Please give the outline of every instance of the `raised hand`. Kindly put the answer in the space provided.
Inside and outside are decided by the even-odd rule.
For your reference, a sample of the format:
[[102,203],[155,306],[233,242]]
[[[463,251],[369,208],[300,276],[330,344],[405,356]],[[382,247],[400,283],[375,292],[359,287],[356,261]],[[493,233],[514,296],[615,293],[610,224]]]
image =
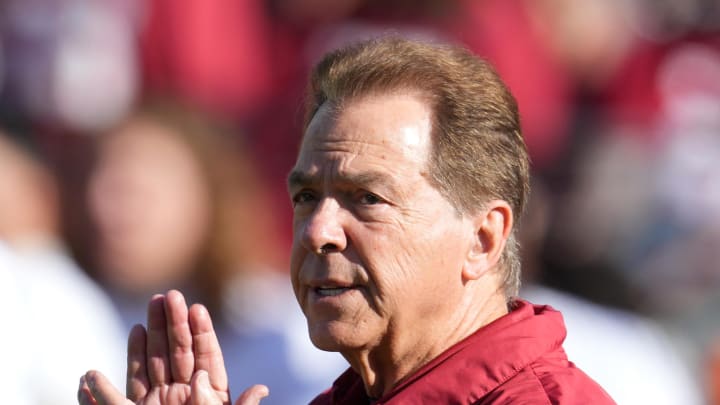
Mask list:
[[[127,398],[117,390],[101,372],[89,371],[81,378],[78,396],[79,404],[122,405],[138,404],[147,405],[211,405],[230,404],[229,388],[221,350],[208,311],[201,305],[195,304],[188,310],[185,300],[180,292],[172,290],[166,296],[157,295],[152,298],[148,306],[147,332],[142,325],[137,325],[131,330],[128,341]],[[268,394],[267,386],[257,385],[245,391],[235,405],[255,405]]]

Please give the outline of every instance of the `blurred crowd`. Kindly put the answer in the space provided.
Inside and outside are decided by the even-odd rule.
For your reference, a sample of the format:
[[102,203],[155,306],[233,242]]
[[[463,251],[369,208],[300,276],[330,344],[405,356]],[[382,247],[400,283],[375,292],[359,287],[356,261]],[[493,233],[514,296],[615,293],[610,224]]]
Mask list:
[[[146,301],[155,293],[178,287],[191,301],[205,303],[213,315],[227,359],[233,393],[255,382],[271,386],[270,404],[303,403],[328,385],[345,365],[341,356],[312,349],[286,277],[291,222],[284,182],[301,134],[303,94],[307,72],[325,51],[355,40],[388,34],[464,45],[493,64],[518,99],[524,133],[533,164],[533,195],[522,229],[526,297],[564,310],[569,331],[566,351],[620,403],[720,404],[720,227],[720,92],[720,0],[185,0],[1,0],[0,5],[0,274],[3,305],[13,308],[19,336],[0,336],[0,352],[24,343],[67,355],[34,362],[42,371],[27,369],[27,380],[50,381],[58,387],[52,400],[21,395],[28,382],[6,385],[24,376],[0,373],[0,387],[18,393],[18,404],[74,402],[75,378],[87,369],[106,367],[122,387],[122,363],[106,353],[123,353],[123,337],[133,324],[143,322]],[[51,375],[72,375],[70,384]],[[26,355],[21,351],[12,353],[21,363]]]

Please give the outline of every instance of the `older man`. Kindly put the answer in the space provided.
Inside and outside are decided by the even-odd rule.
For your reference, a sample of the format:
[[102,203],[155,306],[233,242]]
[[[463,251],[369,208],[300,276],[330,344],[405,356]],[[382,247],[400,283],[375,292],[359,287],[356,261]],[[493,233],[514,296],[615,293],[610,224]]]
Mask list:
[[[567,360],[561,345],[566,333],[559,312],[516,299],[520,267],[514,229],[528,195],[528,163],[514,99],[490,67],[460,48],[430,45],[393,37],[361,43],[329,54],[316,67],[311,77],[305,131],[296,165],[287,180],[294,211],[291,275],[295,294],[307,319],[311,341],[320,349],[340,352],[352,366],[312,402],[317,404],[454,403],[521,403],[604,404],[613,402],[599,386]],[[200,305],[188,310],[178,291],[151,300],[147,333],[141,326],[132,331],[129,345],[128,398],[141,403],[228,403],[230,399],[220,351],[208,315]],[[84,375],[79,394],[81,401],[119,404],[128,401],[95,372]],[[258,385],[243,393],[237,404],[257,403],[268,389]]]

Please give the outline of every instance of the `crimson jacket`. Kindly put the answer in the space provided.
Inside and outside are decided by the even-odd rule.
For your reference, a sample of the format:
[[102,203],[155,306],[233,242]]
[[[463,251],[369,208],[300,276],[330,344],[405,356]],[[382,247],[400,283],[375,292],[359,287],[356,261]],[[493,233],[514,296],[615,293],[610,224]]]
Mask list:
[[453,346],[395,387],[390,393],[373,402],[367,397],[361,377],[350,368],[335,381],[331,388],[314,399],[311,405],[342,404],[515,404],[610,404],[615,403],[601,387],[569,361],[561,345],[567,335],[561,313],[548,306],[535,306],[525,301],[517,300],[511,312],[480,329],[472,335]]

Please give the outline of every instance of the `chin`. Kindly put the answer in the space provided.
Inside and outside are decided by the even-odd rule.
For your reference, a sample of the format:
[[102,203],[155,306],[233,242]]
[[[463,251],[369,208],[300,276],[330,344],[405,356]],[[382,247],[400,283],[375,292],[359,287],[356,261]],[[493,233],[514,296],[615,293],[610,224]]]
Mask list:
[[337,322],[324,322],[321,324],[309,325],[309,332],[310,338],[314,346],[323,351],[336,352],[343,352],[364,346],[362,335],[352,328],[348,328],[347,325],[337,325]]

